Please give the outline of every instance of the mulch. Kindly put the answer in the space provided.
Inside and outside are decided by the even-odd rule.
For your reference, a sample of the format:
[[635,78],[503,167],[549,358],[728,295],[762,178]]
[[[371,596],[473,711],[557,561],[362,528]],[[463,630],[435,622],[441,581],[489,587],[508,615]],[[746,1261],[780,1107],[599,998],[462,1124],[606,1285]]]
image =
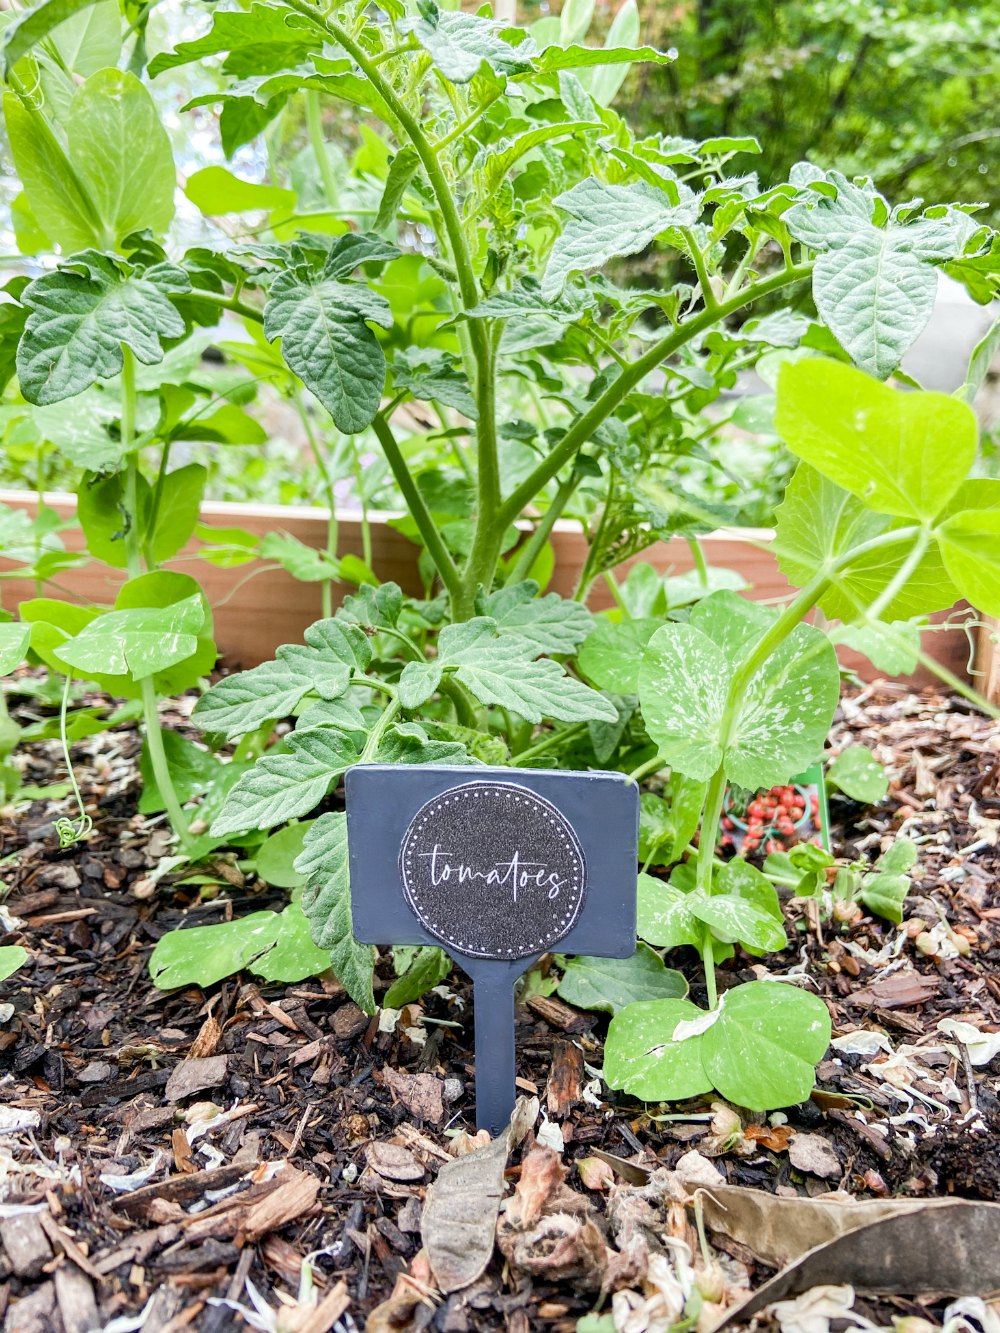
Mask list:
[[[184,870],[163,870],[171,846],[161,819],[138,816],[138,734],[127,727],[79,742],[73,755],[95,823],[87,842],[61,852],[53,823],[67,803],[45,800],[0,811],[0,873],[8,891],[0,909],[0,942],[26,945],[30,963],[0,986],[0,1330],[7,1333],[143,1328],[148,1333],[246,1327],[235,1305],[283,1311],[281,1329],[432,1328],[444,1333],[495,1329],[572,1331],[598,1300],[588,1283],[495,1256],[481,1278],[464,1291],[399,1303],[400,1290],[426,1274],[419,1225],[427,1189],[443,1164],[474,1145],[470,990],[460,973],[403,1012],[369,1018],[327,977],[285,987],[235,977],[208,990],[158,991],[147,976],[148,953],[167,929],[227,919],[286,900],[225,858],[213,866],[218,888],[184,882]],[[880,685],[844,696],[832,747],[862,741],[890,768],[891,795],[875,809],[833,799],[835,849],[876,858],[888,838],[901,833],[920,844],[920,861],[902,929],[863,914],[843,922],[822,920],[805,904],[789,909],[790,949],[763,961],[740,954],[720,971],[720,984],[803,971],[831,1008],[835,1038],[811,1101],[768,1119],[704,1101],[657,1109],[609,1095],[597,1079],[606,1017],[575,1010],[541,988],[518,1007],[519,1089],[539,1098],[543,1113],[505,1173],[516,1184],[528,1151],[540,1142],[562,1157],[566,1183],[601,1219],[612,1180],[638,1180],[693,1153],[725,1182],[808,1199],[837,1189],[859,1197],[1000,1199],[1000,1056],[976,1065],[939,1023],[952,1020],[999,1032],[1000,735],[995,725],[952,697]],[[40,784],[64,778],[57,744],[25,746],[25,781]],[[719,1252],[752,1289],[774,1271],[745,1245],[719,1239]],[[937,1309],[901,1296],[862,1307],[881,1318]],[[695,957],[679,950],[676,960],[703,1002]],[[305,1259],[316,1295],[298,1298]]]

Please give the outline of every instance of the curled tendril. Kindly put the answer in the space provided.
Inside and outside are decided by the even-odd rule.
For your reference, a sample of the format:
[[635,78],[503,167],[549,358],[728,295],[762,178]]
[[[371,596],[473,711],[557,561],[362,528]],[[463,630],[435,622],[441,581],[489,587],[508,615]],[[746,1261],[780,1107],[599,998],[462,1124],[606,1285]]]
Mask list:
[[58,836],[61,850],[66,850],[87,837],[93,827],[93,820],[85,810],[83,800],[73,767],[67,730],[67,715],[71,686],[71,677],[67,675],[64,681],[60,712],[60,738],[68,774],[78,812],[76,819],[63,816],[54,821],[54,828]]
[[89,814],[82,814],[76,819],[71,819],[67,817],[61,817],[54,821],[54,827],[59,839],[60,850],[65,850],[84,840],[93,828],[93,820]]

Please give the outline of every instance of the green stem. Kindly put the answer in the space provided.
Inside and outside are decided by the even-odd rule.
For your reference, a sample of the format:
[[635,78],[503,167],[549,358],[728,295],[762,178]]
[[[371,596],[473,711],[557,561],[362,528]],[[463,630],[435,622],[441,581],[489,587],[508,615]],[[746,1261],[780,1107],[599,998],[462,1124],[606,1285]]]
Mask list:
[[[125,538],[127,571],[130,580],[141,575],[143,569],[140,545],[138,503],[138,461],[133,447],[136,406],[135,359],[130,348],[123,345],[121,440],[126,459],[125,501],[127,512]],[[170,822],[183,847],[188,851],[193,847],[193,841],[173,784],[158,717],[156,692],[152,676],[145,676],[139,681],[147,748],[154,777]]]
[[507,586],[517,583],[527,578],[536,560],[543,549],[556,522],[561,515],[581,480],[581,474],[573,469],[560,485],[551,503],[532,534],[518,553],[505,581]]
[[616,605],[622,613],[625,619],[632,619],[633,617],[626,603],[612,570],[605,570],[603,576],[606,586],[611,593]]
[[610,384],[585,413],[575,420],[555,447],[501,505],[495,521],[504,528],[517,517],[526,504],[565,466],[642,379],[663,361],[700,334],[725,318],[773,292],[809,276],[812,271],[812,263],[786,268],[766,279],[753,283],[726,301],[709,309],[704,309],[658,341]]
[[[988,716],[994,719],[1000,719],[1000,707],[997,706],[920,647],[916,653],[917,659],[920,664],[957,693],[971,703]],[[900,636],[896,641],[903,647],[910,647]],[[889,631],[889,637],[896,637]],[[883,630],[888,629],[883,624]]]
[[706,311],[718,312],[718,304],[713,293],[704,260],[704,255],[698,244],[693,232],[690,228],[682,228],[682,233],[687,243],[689,251],[697,276],[702,299]]
[[698,888],[708,896],[712,894],[712,872],[715,851],[718,840],[718,831],[723,805],[726,786],[726,776],[721,764],[710,780],[706,794],[705,807],[702,820],[696,870],[697,874],[696,882]]
[[704,551],[699,540],[696,536],[691,536],[686,539],[694,562],[694,566],[698,574],[700,585],[707,590],[709,586],[708,569]]
[[474,704],[460,683],[452,676],[446,675],[441,679],[440,689],[452,702],[456,711],[456,719],[459,725],[475,730],[479,730],[479,720]]
[[658,755],[640,765],[627,775],[631,781],[638,783],[645,777],[661,770],[666,766],[662,758]]
[[[86,810],[73,765],[67,727],[67,716],[72,680],[68,674],[64,679],[60,710],[60,739],[67,773],[79,814],[73,832],[73,841],[79,841],[92,828],[92,821]],[[4,699],[3,712],[6,717],[6,703]],[[64,838],[60,834],[61,846]]]
[[398,693],[395,686],[377,677],[360,674],[354,674],[351,678],[350,685],[366,687],[386,695],[391,699],[395,699]]
[[185,850],[190,853],[194,844],[181,804],[177,796],[165,750],[158,715],[156,690],[151,676],[145,676],[140,683],[147,748],[155,781],[171,824]]
[[367,569],[372,570],[373,552],[371,528],[368,513],[368,504],[365,492],[364,481],[359,450],[357,446],[357,440],[355,436],[350,436],[350,443],[353,474],[361,512],[362,557]]
[[438,153],[462,137],[489,109],[503,94],[502,90],[497,92],[481,103],[475,110],[462,120],[450,131],[432,144],[433,152]]
[[905,587],[926,553],[932,537],[931,531],[925,528],[920,531],[909,552],[894,576],[867,610],[867,617],[877,622]]
[[[726,787],[726,775],[721,765],[710,781],[706,796],[706,803],[701,829],[696,870],[696,886],[709,897],[712,892],[712,878],[719,825]],[[709,1008],[713,1010],[717,1007],[718,1001],[715,971],[714,942],[710,926],[705,925],[701,950],[704,964],[707,996]]]
[[373,419],[372,426],[417,527],[446,589],[454,601],[464,594],[464,586],[460,573],[438,530],[410,471],[384,414],[380,413]]
[[511,760],[511,766],[518,767],[530,766],[532,761],[539,756],[549,751],[569,739],[573,739],[584,734],[587,729],[587,723],[576,723],[562,729],[549,731],[536,743],[518,754]]
[[190,294],[192,298],[238,314],[259,323],[263,323],[264,318],[263,311],[247,304],[236,297],[200,289],[192,289]]
[[730,743],[738,718],[739,706],[750,680],[758,669],[818,602],[838,572],[866,554],[916,537],[922,529],[913,526],[884,533],[851,549],[823,566],[785,608],[737,666],[730,681],[723,717],[720,744],[724,752]]
[[394,638],[403,645],[412,660],[424,662],[425,654],[412,640],[406,633],[395,627],[384,625],[378,627],[378,633]]
[[168,439],[163,442],[157,476],[150,505],[149,517],[147,522],[143,552],[147,568],[151,568],[155,563],[152,554],[153,537],[157,523],[168,466],[172,441]]
[[[333,475],[318,443],[309,414],[299,393],[295,393],[295,402],[312,455],[323,480],[326,492],[328,511],[326,530],[326,553],[331,562],[336,561],[338,540],[338,522],[336,512],[336,499]],[[326,620],[333,615],[333,579],[329,576],[321,582],[321,614]]]
[[728,300],[738,289],[751,265],[759,252],[759,242],[752,239],[732,276],[724,294],[724,299]]
[[587,554],[573,596],[573,600],[585,604],[596,576],[594,567],[601,555],[601,542],[607,527],[610,512],[617,486],[618,475],[613,465],[609,463],[608,489],[596,531],[588,544]]
[[371,761],[376,755],[383,736],[402,709],[397,697],[392,697],[370,732],[358,762],[363,763]]
[[322,121],[322,109],[319,91],[314,90],[306,90],[305,97],[306,120],[310,142],[316,161],[326,203],[332,208],[336,206],[337,200],[336,181],[327,151]]

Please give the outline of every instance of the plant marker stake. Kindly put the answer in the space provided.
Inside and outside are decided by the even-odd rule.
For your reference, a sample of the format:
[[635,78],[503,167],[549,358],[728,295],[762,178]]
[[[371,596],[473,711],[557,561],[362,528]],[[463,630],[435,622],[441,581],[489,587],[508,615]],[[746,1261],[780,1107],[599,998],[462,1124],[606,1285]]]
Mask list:
[[560,951],[604,957],[630,957],[636,949],[636,882],[639,798],[637,785],[621,774],[452,766],[356,765],[345,776],[353,930],[358,941],[375,944],[418,944],[442,946],[473,981],[475,1016],[476,1123],[496,1136],[508,1122],[515,1100],[514,986],[519,976],[558,942]]

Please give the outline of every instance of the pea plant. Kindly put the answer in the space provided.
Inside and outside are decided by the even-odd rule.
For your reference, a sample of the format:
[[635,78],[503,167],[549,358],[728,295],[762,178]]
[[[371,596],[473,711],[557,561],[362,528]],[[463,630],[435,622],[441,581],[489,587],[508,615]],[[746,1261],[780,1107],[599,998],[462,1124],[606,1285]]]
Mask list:
[[[285,981],[331,965],[354,1000],[373,1012],[375,952],[352,937],[346,818],[335,797],[346,769],[367,762],[616,768],[647,784],[658,806],[657,858],[639,878],[641,949],[624,969],[571,960],[562,983],[613,1013],[604,1063],[608,1085],[653,1101],[717,1091],[748,1108],[777,1107],[807,1096],[830,1034],[826,1008],[807,991],[760,981],[719,991],[715,967],[738,946],[761,955],[786,945],[775,869],[716,855],[727,783],[752,791],[787,782],[819,757],[840,692],[831,636],[805,621],[812,610],[866,635],[875,652],[912,648],[915,624],[959,599],[1000,612],[996,533],[999,482],[970,482],[977,450],[975,418],[964,400],[885,386],[930,315],[941,267],[981,289],[992,238],[967,205],[888,204],[872,183],[799,163],[782,183],[729,173],[732,158],[759,150],[754,139],[636,139],[612,104],[628,65],[666,66],[673,54],[637,45],[582,46],[570,22],[531,33],[422,0],[413,7],[256,0],[244,9],[214,11],[207,32],[150,62],[153,78],[197,61],[217,69],[218,87],[194,100],[219,105],[223,143],[230,153],[303,103],[325,206],[299,216],[275,209],[269,234],[171,257],[159,244],[167,217],[104,215],[97,183],[85,198],[88,150],[73,114],[53,128],[18,65],[42,69],[63,8],[7,31],[9,123],[34,127],[36,138],[16,160],[34,216],[63,252],[51,272],[11,289],[19,394],[42,409],[96,392],[118,396],[107,430],[120,452],[88,480],[91,550],[128,571],[118,607],[74,624],[36,613],[29,646],[37,657],[142,699],[155,784],[190,855],[207,846],[259,847],[258,871],[294,894],[287,910],[164,937],[150,961],[159,985],[214,980],[243,965]],[[408,511],[400,526],[421,545],[426,595],[415,598],[357,568],[357,591],[264,665],[222,679],[200,696],[194,715],[212,744],[237,743],[202,843],[192,840],[155,719],[157,695],[189,688],[212,667],[209,610],[188,577],[158,568],[178,537],[156,543],[173,472],[163,459],[146,491],[137,456],[197,410],[159,370],[224,312],[244,325],[248,346],[282,362],[303,402],[319,404],[338,439],[372,441]],[[779,512],[777,548],[796,595],[782,611],[754,605],[700,559],[697,537],[726,514],[678,485],[678,460],[713,457],[718,401],[741,369],[767,361],[777,384],[776,428],[798,463]],[[362,155],[366,205],[340,209],[319,111],[328,100],[375,125]],[[699,572],[684,588],[642,573],[618,586],[612,569],[659,538],[678,533],[693,541]],[[554,522],[575,509],[587,519],[589,554],[573,599],[545,593]],[[438,950],[399,951],[389,1004],[416,997],[448,968]],[[686,944],[703,958],[706,1007],[694,1004],[661,955]],[[628,285],[628,260],[653,246],[668,256],[675,281],[663,290]],[[57,208],[31,174],[36,139],[64,173]],[[596,619],[584,606],[594,579],[614,584],[616,612]],[[137,367],[153,375],[143,426]],[[142,180],[134,161],[121,160],[123,180]],[[438,424],[413,433],[414,409]],[[134,76],[113,72],[122,96]]]

